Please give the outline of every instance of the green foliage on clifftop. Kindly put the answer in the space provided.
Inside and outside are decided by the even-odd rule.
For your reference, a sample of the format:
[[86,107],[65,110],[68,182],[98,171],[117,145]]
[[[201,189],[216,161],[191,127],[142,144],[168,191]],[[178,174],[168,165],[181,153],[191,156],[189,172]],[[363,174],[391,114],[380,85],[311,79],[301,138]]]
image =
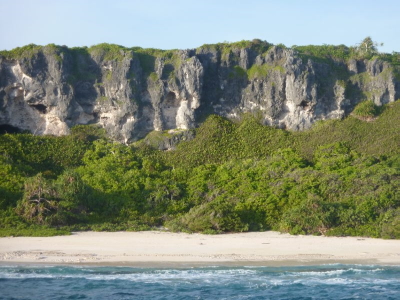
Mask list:
[[4,56],[8,59],[15,59],[30,58],[43,48],[44,47],[40,46],[34,44],[30,44],[22,47],[18,47],[9,51],[5,50],[0,51],[0,56]]
[[98,44],[90,47],[89,49],[88,47],[88,51],[91,55],[98,56],[99,56],[103,58],[103,60],[109,61],[110,60],[115,60],[120,61],[124,59],[125,53],[128,49],[122,46],[113,44],[101,43],[103,44]]
[[310,130],[302,132],[290,132],[261,125],[253,116],[244,116],[238,124],[217,116],[210,116],[196,131],[196,136],[193,140],[180,143],[176,150],[164,152],[152,149],[143,142],[128,146],[108,141],[103,131],[93,126],[77,126],[68,137],[35,136],[28,134],[5,134],[0,136],[0,235],[43,235],[66,234],[72,230],[140,230],[163,226],[176,231],[215,233],[236,231],[275,230],[297,234],[354,235],[390,238],[400,238],[400,123],[400,101],[388,105],[372,120],[367,121],[351,116],[344,120],[320,122]]
[[[0,51],[0,57],[19,60],[26,59],[31,59],[41,53],[50,54],[61,64],[67,59],[68,63],[72,63],[72,69],[68,79],[69,84],[73,84],[82,79],[96,80],[96,71],[89,68],[83,70],[80,65],[83,60],[89,62],[93,58],[108,61],[122,62],[126,58],[138,59],[143,72],[146,77],[155,71],[157,58],[161,60],[165,67],[161,79],[166,80],[174,77],[175,72],[182,63],[182,52],[178,50],[166,50],[136,47],[126,47],[119,45],[102,43],[88,47],[77,47],[69,48],[52,44],[44,46],[32,44],[7,51]],[[363,60],[371,60],[378,59],[388,62],[391,66],[391,70],[395,77],[400,79],[400,56],[399,52],[387,53],[378,53],[377,44],[367,37],[358,46],[334,45],[321,45],[291,46],[300,58],[330,65],[337,78],[346,81],[350,78],[344,64],[352,59]],[[237,41],[203,45],[191,52],[200,54],[206,51],[216,52],[216,56],[223,61],[237,62],[242,55],[254,56],[259,55],[264,56],[274,45],[266,41],[258,39]],[[270,72],[283,70],[282,66],[273,66],[252,64],[244,74],[236,65],[229,76],[233,79],[237,77],[246,79],[246,75],[251,79],[264,77]],[[288,48],[280,43],[277,47]],[[323,90],[323,86],[319,88]]]

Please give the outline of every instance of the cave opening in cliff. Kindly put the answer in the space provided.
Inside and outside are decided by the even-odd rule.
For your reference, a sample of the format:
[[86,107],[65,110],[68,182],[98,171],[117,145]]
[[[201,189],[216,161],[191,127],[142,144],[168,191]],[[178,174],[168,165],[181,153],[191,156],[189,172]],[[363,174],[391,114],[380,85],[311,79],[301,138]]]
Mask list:
[[5,124],[0,124],[0,134],[4,134],[9,133],[9,134],[16,133],[20,133],[24,131],[19,128],[11,125]]
[[45,105],[41,104],[30,104],[31,107],[37,110],[41,113],[43,114],[46,113],[47,107]]
[[166,95],[165,100],[165,105],[169,108],[171,106],[175,106],[176,98],[176,96],[174,92],[170,92]]
[[303,100],[300,104],[299,106],[303,108],[303,109],[307,109],[309,107],[309,103],[307,101]]

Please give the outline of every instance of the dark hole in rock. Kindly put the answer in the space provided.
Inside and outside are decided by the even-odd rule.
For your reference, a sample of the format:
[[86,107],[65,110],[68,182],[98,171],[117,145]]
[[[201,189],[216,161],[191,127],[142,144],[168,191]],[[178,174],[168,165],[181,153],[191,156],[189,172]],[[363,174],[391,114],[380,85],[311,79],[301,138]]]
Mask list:
[[99,88],[100,94],[101,96],[105,96],[105,90],[103,86],[100,86]]
[[304,108],[308,107],[309,106],[307,101],[302,101],[300,104],[301,107]]
[[171,92],[169,92],[166,96],[165,101],[167,105],[171,105],[175,104],[176,98],[176,97],[175,93]]
[[46,113],[46,111],[47,107],[45,105],[41,104],[30,104],[30,106],[34,108],[40,112],[41,113]]
[[356,66],[357,64],[358,73],[361,73],[366,72],[366,66],[364,62],[362,61],[357,61]]
[[162,79],[164,80],[168,79],[168,78],[170,75],[174,70],[174,66],[171,64],[165,64],[164,68],[162,72]]
[[20,128],[12,126],[13,125],[4,124],[0,124],[0,134],[13,133],[20,133],[24,131],[20,129]]

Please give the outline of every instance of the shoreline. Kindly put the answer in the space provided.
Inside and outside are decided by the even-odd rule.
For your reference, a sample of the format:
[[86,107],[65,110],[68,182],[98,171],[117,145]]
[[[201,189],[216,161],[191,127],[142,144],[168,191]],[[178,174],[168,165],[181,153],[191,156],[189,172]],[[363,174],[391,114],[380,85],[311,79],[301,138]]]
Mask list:
[[105,267],[151,269],[180,269],[224,267],[231,268],[250,267],[248,268],[257,267],[285,267],[316,266],[343,265],[376,266],[400,266],[400,263],[387,262],[383,263],[377,260],[340,260],[336,261],[320,260],[282,260],[278,261],[235,261],[217,262],[213,263],[209,262],[176,262],[172,261],[158,262],[122,262],[84,262],[80,263],[74,262],[65,263],[43,262],[10,262],[0,261],[0,267],[31,267],[35,268],[46,267],[69,267],[90,268]]
[[250,266],[270,266],[274,267],[285,266],[336,264],[393,265],[400,265],[400,240],[390,240],[356,237],[296,236],[270,231],[264,232],[235,233],[216,235],[176,233],[153,231],[143,231],[141,232],[80,232],[67,236],[43,237],[12,237],[0,238],[0,266],[19,265],[24,265],[109,266],[118,266],[152,268],[165,268],[170,267],[181,268],[215,266],[227,266],[231,267]]

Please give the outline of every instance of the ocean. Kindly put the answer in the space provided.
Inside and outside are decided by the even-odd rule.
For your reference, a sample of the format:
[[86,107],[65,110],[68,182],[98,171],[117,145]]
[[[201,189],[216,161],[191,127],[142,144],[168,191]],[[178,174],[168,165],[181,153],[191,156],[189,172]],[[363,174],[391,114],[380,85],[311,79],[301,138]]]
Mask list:
[[152,299],[312,299],[400,299],[400,266],[356,265],[328,264],[330,265],[279,267],[208,267],[182,268],[154,268],[55,266],[0,266],[0,299]]

